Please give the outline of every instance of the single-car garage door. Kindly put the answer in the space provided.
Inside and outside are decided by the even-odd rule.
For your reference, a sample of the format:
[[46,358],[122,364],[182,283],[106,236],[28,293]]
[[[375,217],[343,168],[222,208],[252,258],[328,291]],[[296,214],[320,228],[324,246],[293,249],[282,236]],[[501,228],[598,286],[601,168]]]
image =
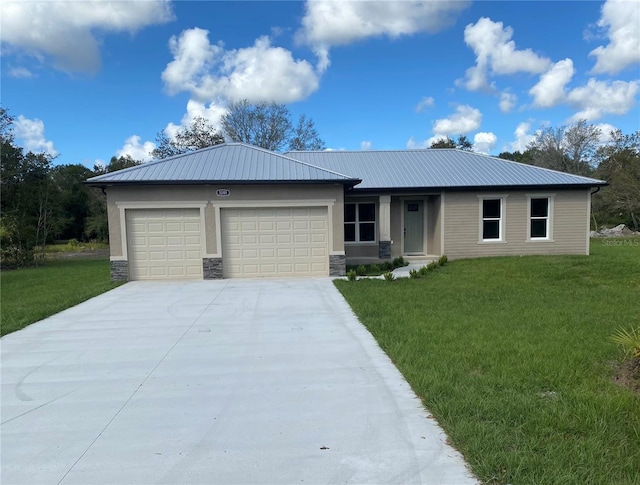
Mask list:
[[285,276],[327,276],[329,272],[327,207],[286,207],[277,208],[222,209],[223,265],[223,277],[262,277]]
[[157,279],[202,279],[202,246],[200,224],[200,209],[136,209],[126,211],[128,248],[129,271],[130,279],[134,280]]

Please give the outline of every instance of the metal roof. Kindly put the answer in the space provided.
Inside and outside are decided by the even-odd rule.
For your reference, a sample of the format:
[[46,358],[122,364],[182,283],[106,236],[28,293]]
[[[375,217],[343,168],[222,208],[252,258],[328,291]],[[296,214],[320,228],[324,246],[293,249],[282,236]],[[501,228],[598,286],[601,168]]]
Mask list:
[[454,149],[422,149],[418,150],[374,151],[316,151],[312,152],[298,151],[287,152],[285,155],[326,169],[356,176],[363,180],[354,190],[379,189],[443,188],[559,186],[590,186],[607,185],[603,181],[542,168],[476,153]]
[[338,182],[353,185],[361,180],[327,169],[313,166],[303,161],[298,160],[257,147],[240,143],[227,143],[164,159],[145,163],[138,166],[117,171],[88,179],[86,183],[90,185],[131,184],[195,184],[217,182],[256,183],[294,183]]

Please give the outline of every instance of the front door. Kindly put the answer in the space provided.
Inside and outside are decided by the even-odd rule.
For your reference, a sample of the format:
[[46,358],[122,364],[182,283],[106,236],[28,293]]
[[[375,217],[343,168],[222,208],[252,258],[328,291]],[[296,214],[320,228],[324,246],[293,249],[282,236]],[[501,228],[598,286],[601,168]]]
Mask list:
[[424,222],[423,213],[423,200],[408,200],[404,202],[404,254],[419,253],[424,253],[423,236],[423,226]]

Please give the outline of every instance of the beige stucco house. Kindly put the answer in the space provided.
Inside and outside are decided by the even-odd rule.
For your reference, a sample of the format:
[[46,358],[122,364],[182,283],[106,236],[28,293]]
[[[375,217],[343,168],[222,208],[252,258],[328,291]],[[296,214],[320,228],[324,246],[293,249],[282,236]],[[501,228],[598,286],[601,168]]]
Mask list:
[[121,280],[344,275],[346,265],[382,261],[400,256],[423,259],[446,254],[450,259],[485,256],[535,254],[589,254],[590,193],[605,182],[454,149],[382,151],[337,151],[276,153],[245,144],[224,144],[88,179],[87,184],[103,188],[107,194],[112,278]]

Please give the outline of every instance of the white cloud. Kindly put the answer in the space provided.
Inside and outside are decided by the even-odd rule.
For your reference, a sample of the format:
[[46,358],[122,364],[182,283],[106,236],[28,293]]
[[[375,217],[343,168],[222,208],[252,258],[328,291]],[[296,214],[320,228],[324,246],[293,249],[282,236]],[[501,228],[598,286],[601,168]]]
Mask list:
[[309,0],[306,4],[306,12],[302,22],[302,27],[297,34],[300,41],[313,45],[322,45],[326,47],[349,44],[356,41],[375,36],[386,36],[394,38],[419,32],[435,33],[442,30],[453,23],[458,13],[465,9],[471,3],[467,1],[448,2],[407,0],[403,1],[352,1],[346,2],[342,0]]
[[436,120],[433,125],[433,132],[438,135],[456,135],[465,134],[478,129],[480,127],[482,119],[482,114],[479,110],[467,105],[460,105],[456,108],[456,112],[446,118]]
[[208,31],[196,28],[186,30],[179,37],[173,36],[168,44],[175,59],[167,65],[162,75],[166,90],[172,94],[187,91],[199,102],[213,101],[219,103],[246,99],[252,102],[265,101],[269,102],[286,103],[303,100],[319,88],[319,75],[307,60],[294,60],[290,51],[279,47],[272,47],[269,38],[265,36],[256,39],[253,46],[234,50],[225,50],[222,44],[213,45],[208,42]]
[[46,139],[44,123],[39,119],[30,119],[20,115],[15,121],[13,127],[15,138],[21,140],[25,151],[30,151],[34,153],[46,153],[54,157],[58,155],[58,151],[56,150],[52,141]]
[[227,111],[227,109],[221,106],[211,103],[207,106],[203,103],[193,100],[189,100],[187,104],[187,109],[181,120],[180,126],[170,122],[164,130],[167,136],[172,139],[175,138],[178,129],[188,127],[196,117],[200,117],[206,119],[210,125],[219,130],[221,129],[221,118]]
[[606,143],[611,140],[611,132],[617,131],[616,127],[610,124],[606,123],[595,124],[600,131],[600,135],[599,142],[602,143]]
[[567,100],[568,104],[575,108],[580,110],[571,117],[572,122],[582,119],[589,121],[597,120],[606,114],[624,115],[633,108],[635,104],[635,99],[640,87],[640,81],[600,81],[590,78],[585,86],[579,87],[570,91],[567,96]]
[[457,84],[471,91],[493,89],[487,80],[487,75],[505,75],[523,72],[535,74],[545,71],[551,63],[549,59],[539,56],[530,49],[518,50],[512,38],[514,30],[510,27],[503,27],[503,22],[494,22],[490,18],[482,17],[474,24],[467,25],[464,32],[464,38],[467,45],[472,48],[476,55],[476,65],[466,71],[465,79],[457,81]]
[[42,61],[48,56],[52,57],[54,68],[65,71],[96,72],[100,66],[99,40],[95,36],[96,31],[111,32],[125,31],[133,33],[147,26],[167,22],[173,18],[169,0],[153,0],[132,2],[96,0],[74,1],[5,1],[0,4],[0,14],[2,18],[2,42],[23,53],[33,56]]
[[490,132],[480,132],[475,134],[474,139],[474,151],[487,154],[496,146],[497,142],[497,137],[494,133]]
[[453,24],[458,13],[467,8],[469,1],[444,2],[440,1],[417,1],[413,0],[397,1],[378,0],[370,1],[318,0],[308,0],[301,28],[296,35],[298,42],[311,45],[319,58],[318,69],[323,72],[330,64],[329,51],[331,46],[344,45],[364,39],[377,36],[387,36],[393,38],[422,32],[435,33]]
[[372,146],[372,142],[367,140],[363,141],[362,141],[360,145],[360,149],[365,151],[367,150],[371,150]]
[[144,162],[152,159],[153,158],[150,154],[156,147],[155,143],[148,141],[141,143],[141,137],[137,135],[133,135],[126,139],[123,147],[116,152],[117,157],[128,155],[135,160],[139,160]]
[[529,132],[531,128],[531,124],[528,122],[520,122],[517,126],[514,132],[515,139],[510,145],[510,151],[515,152],[515,151],[524,152],[529,144],[536,137]]
[[518,99],[516,95],[507,91],[503,91],[500,95],[499,107],[502,113],[509,113],[514,108],[516,104]]
[[34,76],[32,72],[26,68],[19,66],[17,67],[13,67],[9,68],[9,70],[8,74],[10,77],[17,78],[24,78],[22,79],[30,78]]
[[606,73],[615,74],[632,64],[640,62],[640,5],[637,0],[625,1],[607,0],[601,10],[601,17],[598,22],[598,26],[607,30],[609,44],[605,46],[600,46],[590,52],[589,56],[597,58],[592,72],[597,74]]
[[416,112],[420,112],[427,108],[435,106],[434,105],[435,101],[433,97],[423,97],[421,101],[417,104],[415,110]]
[[534,97],[534,106],[546,108],[555,106],[565,100],[566,94],[565,87],[572,78],[575,72],[572,60],[568,58],[556,63],[546,72],[540,76],[539,82],[528,91]]

